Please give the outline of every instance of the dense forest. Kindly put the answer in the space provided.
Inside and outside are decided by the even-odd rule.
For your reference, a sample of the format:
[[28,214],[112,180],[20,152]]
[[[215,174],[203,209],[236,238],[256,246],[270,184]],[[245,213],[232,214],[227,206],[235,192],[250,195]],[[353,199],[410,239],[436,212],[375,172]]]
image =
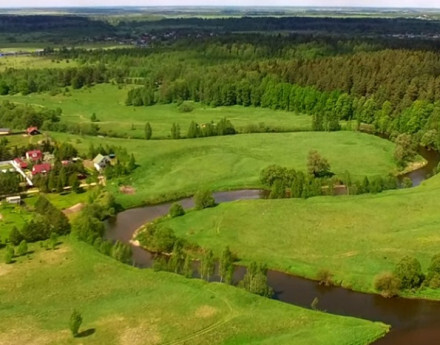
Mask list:
[[[236,105],[272,108],[313,115],[313,129],[331,131],[342,129],[341,120],[350,128],[358,128],[363,124],[370,125],[370,130],[395,136],[404,133],[410,135],[410,140],[428,147],[440,148],[440,54],[434,40],[386,39],[376,34],[386,27],[402,35],[414,32],[434,34],[440,30],[437,22],[408,19],[366,19],[306,18],[255,18],[197,19],[166,19],[165,23],[178,23],[183,26],[190,24],[197,28],[210,27],[228,27],[233,31],[246,24],[249,30],[257,24],[272,31],[285,28],[293,31],[300,26],[306,31],[318,26],[330,32],[343,28],[344,32],[356,32],[354,25],[364,29],[365,37],[341,35],[325,36],[307,34],[272,35],[253,33],[221,33],[205,36],[188,36],[183,38],[169,34],[171,38],[169,42],[159,42],[140,48],[125,48],[108,50],[96,49],[92,50],[67,48],[57,49],[48,48],[42,53],[55,60],[75,61],[75,67],[53,69],[5,69],[0,75],[0,94],[30,93],[48,91],[54,94],[63,92],[67,86],[76,89],[106,82],[133,85],[126,98],[126,106],[148,106],[158,103],[181,103],[186,100],[200,102],[214,107]],[[48,129],[66,131],[55,117],[47,125]],[[14,127],[13,118],[4,123]],[[140,23],[131,23],[134,30]],[[38,120],[40,126],[44,119],[40,116]],[[33,17],[31,23],[39,21]],[[54,25],[62,20],[58,18]]]

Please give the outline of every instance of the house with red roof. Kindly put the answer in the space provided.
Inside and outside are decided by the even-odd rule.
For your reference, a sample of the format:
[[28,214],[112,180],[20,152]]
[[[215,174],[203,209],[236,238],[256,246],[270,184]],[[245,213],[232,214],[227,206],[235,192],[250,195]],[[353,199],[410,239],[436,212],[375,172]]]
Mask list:
[[38,164],[33,166],[32,171],[32,175],[43,174],[44,174],[48,173],[51,169],[51,164],[49,163],[41,163],[43,164]]
[[38,127],[30,127],[28,128],[27,129],[27,134],[30,135],[35,135],[40,134],[39,129],[38,131]]
[[27,164],[27,163],[20,158],[15,158],[14,161],[16,163],[20,166],[21,169],[26,169],[28,165]]
[[28,160],[37,161],[42,159],[42,152],[39,150],[34,150],[26,152],[26,157]]

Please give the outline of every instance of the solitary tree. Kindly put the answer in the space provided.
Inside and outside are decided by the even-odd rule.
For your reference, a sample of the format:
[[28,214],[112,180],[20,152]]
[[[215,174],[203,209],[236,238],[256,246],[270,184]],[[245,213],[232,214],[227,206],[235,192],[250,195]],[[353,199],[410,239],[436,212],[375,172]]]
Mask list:
[[76,337],[78,336],[78,332],[82,322],[82,317],[80,313],[76,310],[74,310],[70,318],[69,326],[73,336]]
[[309,174],[314,176],[317,177],[323,177],[331,174],[330,171],[330,165],[327,160],[320,155],[316,150],[311,150],[308,155],[307,165],[308,171]]
[[204,256],[201,261],[200,268],[200,272],[202,280],[203,279],[209,280],[209,279],[212,275],[214,272],[215,268],[215,264],[212,250],[208,250]]
[[219,272],[221,279],[221,281],[223,281],[228,284],[231,284],[234,269],[233,264],[234,261],[233,256],[229,248],[230,247],[226,247],[222,254],[219,265]]
[[150,140],[152,136],[152,130],[151,126],[149,122],[147,122],[145,126],[145,136],[146,140]]
[[20,256],[27,254],[28,250],[27,242],[24,240],[22,240],[19,245],[17,249],[17,255]]
[[170,217],[173,218],[184,215],[185,213],[185,212],[181,204],[176,202],[171,205],[169,212]]
[[195,207],[198,211],[199,210],[206,208],[215,206],[215,201],[213,196],[211,192],[207,190],[200,190],[194,195]]

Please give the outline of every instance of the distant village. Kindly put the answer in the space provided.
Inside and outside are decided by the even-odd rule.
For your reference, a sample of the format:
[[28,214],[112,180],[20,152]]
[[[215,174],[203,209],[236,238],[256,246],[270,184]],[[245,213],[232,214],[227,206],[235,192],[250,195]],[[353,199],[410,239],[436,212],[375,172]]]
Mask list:
[[[54,169],[55,163],[55,157],[53,153],[43,151],[39,149],[34,149],[26,152],[23,157],[15,157],[11,160],[0,162],[0,174],[5,173],[17,173],[21,175],[27,187],[37,187],[34,182],[37,177],[46,177]],[[91,171],[96,170],[98,174],[102,174],[105,168],[112,163],[115,158],[115,154],[111,154],[107,155],[97,154],[95,158],[91,161],[85,161],[81,163]],[[61,160],[61,167],[68,167],[73,164],[84,160],[79,157],[74,157],[68,160]],[[30,127],[22,134],[29,136],[36,136],[41,134],[40,130],[36,127]],[[21,134],[22,133],[12,133],[11,129],[7,128],[0,128],[0,138],[5,136]],[[19,196],[10,196],[5,199],[9,203],[20,203],[21,200]],[[85,179],[86,175],[78,173],[78,179]]]

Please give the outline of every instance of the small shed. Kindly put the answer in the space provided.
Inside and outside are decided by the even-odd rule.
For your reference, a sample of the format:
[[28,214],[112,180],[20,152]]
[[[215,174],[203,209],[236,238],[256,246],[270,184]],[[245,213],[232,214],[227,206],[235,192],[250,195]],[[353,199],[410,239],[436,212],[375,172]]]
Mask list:
[[7,135],[11,133],[11,130],[8,128],[0,128],[0,135]]
[[11,197],[6,197],[6,202],[10,204],[21,204],[21,197],[19,196],[9,196]]
[[27,129],[27,134],[29,135],[33,135],[31,136],[35,135],[40,134],[39,129],[38,131],[38,127],[30,127],[28,128]]

